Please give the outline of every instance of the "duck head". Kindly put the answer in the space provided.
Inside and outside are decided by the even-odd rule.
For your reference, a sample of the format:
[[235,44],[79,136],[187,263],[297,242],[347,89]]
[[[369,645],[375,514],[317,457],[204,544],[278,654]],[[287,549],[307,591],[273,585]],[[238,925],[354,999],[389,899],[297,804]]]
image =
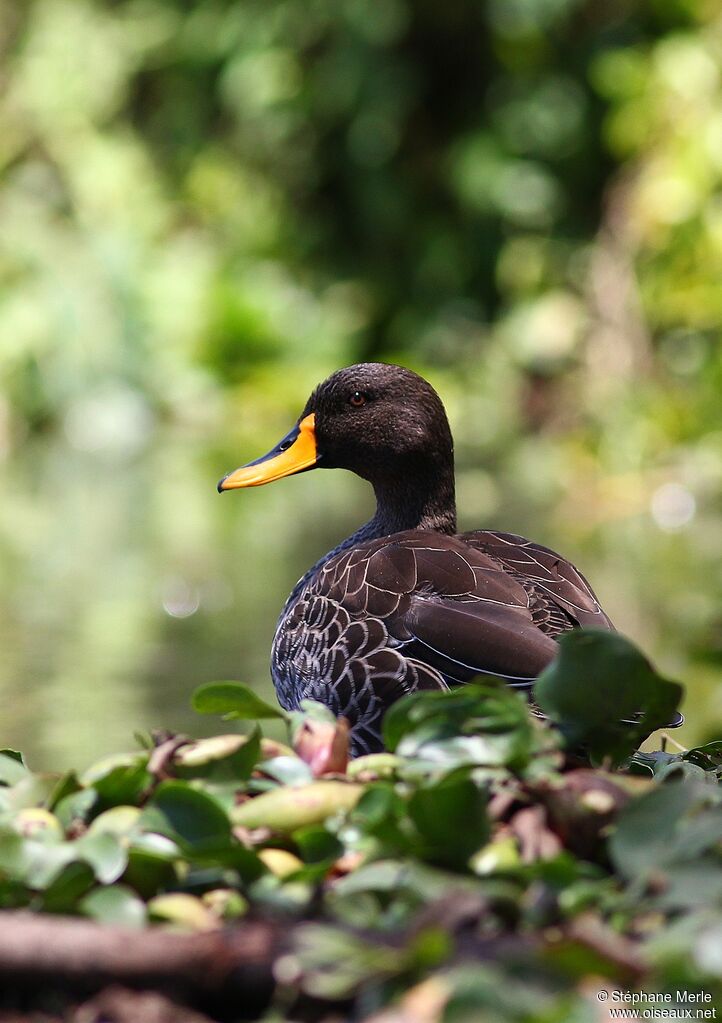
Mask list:
[[435,390],[422,377],[403,367],[379,363],[362,363],[339,370],[318,386],[309,398],[296,424],[282,440],[265,455],[224,476],[218,484],[218,492],[260,485],[317,467],[347,469],[372,482],[377,492],[415,481],[416,487],[423,487],[423,480],[434,481],[435,489],[440,478],[451,476],[453,489],[453,443],[444,407]]

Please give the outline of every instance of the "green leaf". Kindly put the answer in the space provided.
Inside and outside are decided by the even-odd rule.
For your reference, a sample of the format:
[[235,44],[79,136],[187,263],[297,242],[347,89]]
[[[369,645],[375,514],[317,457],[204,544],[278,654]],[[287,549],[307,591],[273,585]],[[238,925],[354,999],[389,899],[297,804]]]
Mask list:
[[406,802],[391,783],[381,781],[368,785],[351,815],[352,824],[359,828],[362,834],[372,838],[378,847],[378,851],[386,857],[413,853],[414,839],[406,819],[407,807]]
[[21,755],[12,750],[2,750],[0,753],[0,785],[8,786],[12,786],[24,778],[28,776],[29,773],[23,762]]
[[664,869],[672,864],[688,862],[705,853],[722,839],[722,795],[716,787],[694,782],[673,781],[660,786],[629,802],[619,815],[616,827],[609,841],[610,855],[617,870],[627,878],[645,878],[656,870]]
[[148,755],[142,754],[120,754],[105,758],[92,766],[81,776],[80,781],[84,788],[92,787],[98,795],[100,808],[121,804],[135,804],[152,783],[153,779],[147,769]]
[[235,782],[245,780],[249,777],[261,756],[260,730],[256,727],[250,735],[237,734],[216,736],[190,743],[180,749],[174,760],[174,772],[181,778],[201,778],[216,782],[231,781]]
[[177,843],[167,836],[150,831],[133,834],[130,840],[131,851],[141,851],[149,854],[164,862],[172,862],[182,857],[181,847]]
[[153,919],[174,925],[181,929],[199,931],[213,929],[220,926],[219,920],[205,904],[196,896],[185,893],[170,893],[157,896],[148,902],[148,912]]
[[676,863],[664,871],[664,888],[655,899],[655,905],[669,909],[680,909],[687,910],[712,906],[719,906],[722,901],[722,869],[718,859],[704,856],[689,863]]
[[0,909],[14,909],[23,907],[28,905],[33,896],[28,887],[20,882],[12,879],[0,877]]
[[89,819],[98,801],[98,794],[94,788],[86,788],[74,792],[58,801],[54,808],[57,817],[66,830],[74,821],[86,823]]
[[2,795],[4,806],[8,809],[17,811],[26,808],[46,805],[51,794],[56,786],[57,776],[48,775],[32,774],[26,771],[19,781],[9,787],[0,789]]
[[486,811],[487,797],[467,776],[451,775],[434,784],[419,789],[411,796],[408,806],[409,813],[422,839],[423,856],[431,862],[453,868],[464,868],[470,857],[488,841],[490,834],[490,825]]
[[389,820],[399,818],[407,808],[403,799],[394,786],[387,782],[378,782],[368,786],[358,802],[353,813],[353,822],[359,824],[364,829],[375,833],[375,829]]
[[328,706],[317,701],[309,699],[300,700],[300,709],[288,712],[287,717],[290,727],[292,740],[294,745],[299,732],[307,721],[317,722],[325,724],[336,725],[337,718]]
[[415,764],[423,770],[425,765],[445,770],[467,764],[496,766],[506,765],[514,769],[523,767],[529,762],[537,742],[525,699],[505,686],[499,679],[488,678],[449,692],[419,692],[403,697],[391,706],[384,717],[383,731],[386,747],[411,761],[405,768],[405,772],[413,771]]
[[244,915],[248,910],[248,902],[236,889],[222,888],[216,888],[205,892],[201,897],[204,905],[219,919],[225,921],[235,920]]
[[0,833],[0,872],[17,881],[21,881],[36,890],[41,890],[51,884],[53,880],[74,857],[73,843],[67,842],[48,841],[25,837],[14,831],[2,829]]
[[722,774],[722,741],[714,741],[701,746],[692,748],[680,754],[681,759],[685,761],[700,767],[706,772],[713,773],[718,777]]
[[128,886],[116,884],[107,887],[97,888],[82,898],[78,905],[79,912],[104,924],[135,928],[142,928],[146,922],[146,909],[142,900]]
[[57,843],[62,842],[65,836],[60,822],[56,816],[43,807],[29,807],[19,811],[12,817],[11,826],[22,836],[45,842]]
[[161,826],[154,829],[175,839],[192,852],[207,853],[217,849],[227,847],[231,841],[231,825],[228,817],[218,802],[209,795],[182,781],[168,781],[158,787],[144,817],[151,811],[155,812],[147,818],[149,824],[157,823]]
[[514,871],[520,866],[521,860],[517,841],[511,836],[494,839],[471,855],[469,865],[473,872],[482,876],[501,872]]
[[129,850],[128,865],[124,874],[124,881],[139,893],[142,897],[147,899],[176,882],[176,861],[181,861],[181,852],[177,844],[164,836],[150,833],[135,837]]
[[333,889],[333,895],[358,897],[362,892],[411,893],[418,904],[425,900],[429,902],[450,898],[454,892],[476,895],[483,890],[478,879],[452,873],[409,859],[396,858],[365,864],[336,882]]
[[133,833],[138,826],[142,811],[136,806],[117,805],[107,810],[99,815],[90,823],[87,834],[91,835],[103,833],[109,833],[119,837],[124,837]]
[[6,824],[0,827],[0,873],[15,878],[22,878],[25,872],[27,840]]
[[295,786],[307,784],[313,781],[313,774],[309,765],[298,756],[279,756],[264,761],[259,768],[263,775],[271,778],[283,785],[290,786]]
[[347,767],[347,775],[350,779],[363,781],[394,777],[404,762],[402,758],[387,752],[368,754],[351,760]]
[[47,803],[49,809],[54,810],[59,803],[73,793],[80,791],[81,787],[76,774],[74,771],[68,771],[58,779],[51,792],[48,798]]
[[205,683],[195,690],[192,699],[192,707],[199,714],[222,714],[225,719],[256,720],[274,718],[286,719],[285,712],[264,702],[249,686],[236,682],[235,681]]
[[322,823],[330,816],[353,808],[364,790],[361,786],[340,781],[322,780],[303,786],[278,788],[251,799],[235,808],[231,813],[232,823],[251,829],[263,827],[282,833],[290,833],[302,827]]
[[73,843],[75,855],[91,866],[97,880],[104,884],[110,884],[119,878],[127,866],[128,854],[116,835],[104,831],[99,833],[88,833]]
[[58,877],[73,863],[85,863],[91,873],[91,880],[95,878],[102,883],[111,883],[121,875],[127,862],[127,853],[114,836],[107,834],[86,835],[75,841],[58,842],[30,838],[20,839],[20,845],[4,836],[0,837],[0,867],[18,879],[25,881],[32,888],[40,890],[54,886]]
[[374,943],[340,929],[316,923],[308,923],[299,929],[295,944],[295,953],[303,971],[303,985],[305,992],[316,998],[333,1001],[346,1000],[365,984],[370,990],[384,978],[401,971],[408,961],[410,953],[404,948],[395,949],[384,943]]
[[0,755],[8,757],[14,760],[25,767],[28,770],[23,753],[12,748],[7,747],[0,749]]
[[343,854],[344,847],[337,837],[319,825],[312,825],[295,830],[292,837],[304,861],[309,864],[324,863],[333,861]]
[[67,913],[75,910],[78,901],[92,885],[95,879],[93,870],[89,864],[78,860],[72,860],[59,871],[45,890],[42,899],[42,907],[45,912],[60,913]]
[[334,892],[346,896],[368,891],[379,892],[392,892],[401,888],[407,881],[410,874],[409,864],[400,860],[385,860],[364,865],[339,880],[334,887]]
[[[619,764],[633,752],[650,733],[670,721],[682,697],[683,687],[660,677],[644,656],[629,640],[614,631],[574,630],[559,637],[559,654],[539,677],[534,689],[534,697],[539,706],[560,729],[569,747],[585,746],[596,760],[608,757]],[[641,719],[632,725],[622,721],[641,713]]]

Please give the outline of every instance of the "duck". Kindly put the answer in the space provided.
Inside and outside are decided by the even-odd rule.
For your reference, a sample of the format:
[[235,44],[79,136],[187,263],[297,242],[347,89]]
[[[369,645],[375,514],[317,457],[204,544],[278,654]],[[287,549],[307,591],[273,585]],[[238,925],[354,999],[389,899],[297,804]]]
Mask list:
[[352,756],[383,751],[382,723],[386,709],[402,696],[425,690],[444,690],[467,683],[483,673],[502,677],[508,685],[531,694],[535,680],[556,656],[559,636],[574,628],[615,629],[585,577],[569,560],[547,547],[516,534],[489,529],[457,533],[453,438],[444,406],[435,389],[423,377],[403,366],[370,362],[339,369],[314,389],[293,428],[266,454],[225,475],[218,484],[218,492],[255,487],[313,469],[347,469],[370,483],[376,495],[374,516],[315,563],[293,587],[278,620],[271,652],[271,675],[281,707],[296,710],[304,700],[318,701],[349,723]]

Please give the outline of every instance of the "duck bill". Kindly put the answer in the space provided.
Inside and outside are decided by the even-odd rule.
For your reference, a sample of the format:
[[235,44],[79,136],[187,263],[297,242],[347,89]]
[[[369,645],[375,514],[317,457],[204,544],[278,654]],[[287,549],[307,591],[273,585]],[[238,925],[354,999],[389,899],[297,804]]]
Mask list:
[[316,443],[315,430],[315,417],[313,413],[303,419],[267,454],[239,468],[223,477],[218,484],[218,492],[262,485],[315,467],[319,459]]

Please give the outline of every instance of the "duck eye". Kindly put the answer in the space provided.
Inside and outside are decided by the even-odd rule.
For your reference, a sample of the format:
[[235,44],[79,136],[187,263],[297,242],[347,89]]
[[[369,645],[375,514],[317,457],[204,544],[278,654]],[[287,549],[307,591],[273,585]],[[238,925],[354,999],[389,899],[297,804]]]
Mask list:
[[355,391],[349,398],[349,402],[352,406],[356,407],[360,407],[366,404],[367,399],[366,395],[359,391]]

